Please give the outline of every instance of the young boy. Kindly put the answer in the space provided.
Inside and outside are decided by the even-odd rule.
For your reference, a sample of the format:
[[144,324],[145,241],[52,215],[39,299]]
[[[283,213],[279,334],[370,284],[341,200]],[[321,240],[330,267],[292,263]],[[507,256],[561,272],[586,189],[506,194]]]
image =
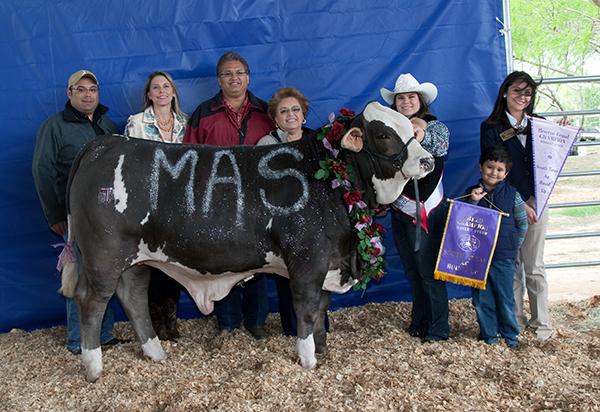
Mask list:
[[512,349],[517,348],[519,329],[515,313],[515,302],[513,290],[513,279],[515,268],[515,260],[528,228],[527,217],[523,201],[516,189],[505,180],[512,165],[509,153],[501,146],[492,146],[484,150],[480,158],[480,165],[481,177],[479,185],[474,187],[470,191],[470,202],[483,207],[499,209],[509,215],[502,217],[499,233],[488,276],[485,290],[473,289],[473,300],[480,329],[480,338],[490,345],[499,342],[499,335],[504,339],[508,347]]

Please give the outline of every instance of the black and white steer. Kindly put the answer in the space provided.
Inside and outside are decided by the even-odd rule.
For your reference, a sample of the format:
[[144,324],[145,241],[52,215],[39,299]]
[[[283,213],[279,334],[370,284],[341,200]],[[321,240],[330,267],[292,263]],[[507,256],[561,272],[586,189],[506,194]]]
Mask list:
[[[326,335],[322,316],[329,303],[329,290],[345,292],[353,285],[355,246],[354,235],[340,190],[332,189],[330,183],[312,178],[327,153],[321,142],[314,138],[283,145],[222,148],[213,146],[159,144],[140,139],[127,139],[117,136],[104,136],[89,143],[79,155],[71,172],[68,191],[69,215],[69,240],[79,247],[82,257],[79,270],[71,285],[80,313],[82,358],[88,382],[100,378],[103,366],[100,342],[100,325],[109,299],[116,293],[141,343],[144,354],[157,362],[166,356],[151,324],[147,300],[149,277],[147,265],[160,269],[185,287],[203,313],[210,313],[216,300],[222,299],[236,283],[258,272],[267,272],[289,277],[298,323],[297,351],[302,367],[313,368],[316,364],[315,351],[326,351]],[[400,114],[373,101],[351,122],[353,127],[342,139],[341,157],[351,164],[368,197],[382,205],[389,204],[397,198],[408,179],[422,177],[433,169],[433,158],[414,139],[411,123]]]

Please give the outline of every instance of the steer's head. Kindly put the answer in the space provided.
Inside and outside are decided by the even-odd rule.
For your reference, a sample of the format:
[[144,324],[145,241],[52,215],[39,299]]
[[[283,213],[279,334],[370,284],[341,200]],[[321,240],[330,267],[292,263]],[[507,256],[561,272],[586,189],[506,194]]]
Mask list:
[[412,124],[405,116],[376,102],[372,102],[367,105],[362,114],[354,118],[347,133],[343,136],[341,144],[343,148],[349,151],[348,159],[352,162],[355,173],[358,188],[364,191],[370,207],[392,203],[401,193],[406,183],[412,178],[420,179],[433,170],[434,164],[433,156],[423,149],[414,136]]

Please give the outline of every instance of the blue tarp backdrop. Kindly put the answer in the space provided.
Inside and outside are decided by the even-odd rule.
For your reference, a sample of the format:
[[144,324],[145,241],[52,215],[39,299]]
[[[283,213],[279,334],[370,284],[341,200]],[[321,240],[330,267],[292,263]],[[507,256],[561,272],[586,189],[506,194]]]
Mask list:
[[[326,123],[329,113],[344,106],[359,111],[369,100],[381,100],[379,88],[392,88],[399,73],[411,72],[418,80],[436,83],[440,93],[431,110],[451,129],[451,145],[444,179],[447,195],[456,195],[477,178],[479,123],[488,114],[506,69],[504,42],[495,17],[502,18],[502,0],[314,0],[309,2],[285,0],[173,0],[169,1],[151,0],[54,0],[3,0],[0,4],[0,56],[0,123],[2,127],[0,146],[0,333],[15,327],[29,329],[63,323],[65,319],[64,301],[56,292],[60,283],[55,267],[58,251],[50,246],[62,240],[50,232],[38,202],[31,174],[31,160],[37,128],[47,117],[62,109],[66,101],[66,80],[72,72],[84,68],[92,71],[99,77],[101,102],[110,108],[109,115],[123,128],[129,115],[142,110],[142,87],[149,72],[164,69],[174,77],[181,94],[183,110],[190,114],[197,104],[218,92],[214,64],[223,52],[235,49],[247,59],[251,67],[250,89],[266,101],[279,86],[296,86],[309,97],[311,104],[308,126],[317,127]],[[409,300],[411,294],[390,235],[386,238],[388,275],[363,294],[354,292],[333,297],[332,308],[389,300]],[[179,308],[182,316],[192,316],[198,313],[186,297]],[[469,289],[450,286],[451,296],[469,296]]]

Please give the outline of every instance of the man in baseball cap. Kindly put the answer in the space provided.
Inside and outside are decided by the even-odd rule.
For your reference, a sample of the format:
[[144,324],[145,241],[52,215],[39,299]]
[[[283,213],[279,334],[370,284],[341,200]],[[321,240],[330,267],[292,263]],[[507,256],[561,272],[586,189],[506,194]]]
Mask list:
[[[107,107],[99,104],[99,90],[97,77],[89,70],[78,70],[68,78],[67,99],[64,110],[52,116],[44,122],[38,131],[32,164],[32,171],[38,196],[50,229],[66,241],[68,234],[66,204],[66,188],[70,168],[81,147],[98,135],[118,133],[114,122],[106,116]],[[66,297],[67,317],[67,349],[73,353],[80,353],[80,335],[77,308],[73,299]],[[112,336],[114,317],[112,310],[109,305],[102,324],[101,340],[102,344],[113,344],[120,342]]]

